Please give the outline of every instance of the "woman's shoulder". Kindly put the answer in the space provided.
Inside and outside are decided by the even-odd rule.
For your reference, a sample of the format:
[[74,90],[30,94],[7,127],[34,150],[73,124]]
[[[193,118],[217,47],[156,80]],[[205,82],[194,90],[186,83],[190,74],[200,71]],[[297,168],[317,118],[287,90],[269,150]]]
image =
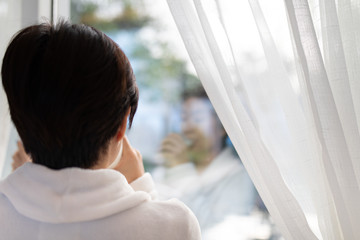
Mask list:
[[[156,239],[193,240],[197,240],[201,239],[200,229],[199,224],[195,216],[189,208],[182,202],[176,199],[164,200],[166,201],[154,200],[150,200],[146,201],[134,208],[122,213],[124,218],[130,226],[137,225],[137,231],[142,232],[142,235],[149,235],[156,234]],[[148,239],[155,239],[154,237]]]

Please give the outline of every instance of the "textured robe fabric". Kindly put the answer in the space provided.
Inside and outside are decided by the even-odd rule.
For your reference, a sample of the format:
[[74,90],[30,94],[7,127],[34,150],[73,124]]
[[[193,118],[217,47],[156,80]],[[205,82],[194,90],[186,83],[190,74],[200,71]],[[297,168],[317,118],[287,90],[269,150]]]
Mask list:
[[74,168],[68,168],[60,170],[52,170],[40,165],[32,163],[26,163],[0,182],[0,239],[13,240],[17,239],[60,240],[90,239],[107,240],[113,239],[170,240],[196,240],[201,239],[199,225],[194,215],[184,204],[177,200],[160,201],[154,200],[156,193],[151,175],[147,173],[133,182],[130,186],[122,174],[114,170],[109,169],[93,170]]

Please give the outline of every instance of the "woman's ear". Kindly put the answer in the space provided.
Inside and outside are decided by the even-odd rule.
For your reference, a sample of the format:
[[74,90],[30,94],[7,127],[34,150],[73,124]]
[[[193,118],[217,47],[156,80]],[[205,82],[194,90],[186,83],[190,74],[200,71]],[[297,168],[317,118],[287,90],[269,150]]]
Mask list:
[[130,113],[131,108],[129,108],[119,128],[116,136],[116,139],[118,142],[122,140],[125,135],[126,130],[127,126],[127,120]]

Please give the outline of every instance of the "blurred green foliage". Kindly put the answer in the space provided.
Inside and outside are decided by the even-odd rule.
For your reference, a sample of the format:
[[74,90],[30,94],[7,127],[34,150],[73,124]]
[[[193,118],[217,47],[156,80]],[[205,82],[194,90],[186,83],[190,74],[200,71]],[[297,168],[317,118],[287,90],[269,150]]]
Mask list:
[[135,7],[131,1],[127,0],[117,1],[122,3],[122,10],[119,14],[114,17],[110,18],[98,17],[97,12],[99,9],[99,4],[95,1],[87,0],[89,1],[79,0],[71,0],[71,12],[72,20],[81,23],[87,24],[99,29],[103,31],[112,31],[120,29],[123,30],[137,30],[145,26],[150,23],[151,17],[141,14]]

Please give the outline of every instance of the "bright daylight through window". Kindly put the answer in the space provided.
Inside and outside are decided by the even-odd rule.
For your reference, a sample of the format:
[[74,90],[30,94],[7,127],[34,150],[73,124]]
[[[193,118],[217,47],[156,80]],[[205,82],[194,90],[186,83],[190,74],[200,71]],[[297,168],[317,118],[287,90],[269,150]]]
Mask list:
[[[282,239],[234,148],[198,78],[186,51],[171,14],[165,1],[135,0],[70,0],[70,19],[72,23],[83,23],[94,27],[102,31],[115,41],[130,59],[136,78],[140,93],[139,106],[131,129],[126,133],[132,145],[141,152],[146,170],[151,173],[155,181],[157,190],[161,199],[177,198],[184,202],[195,214],[199,222],[204,240],[261,239]],[[11,163],[19,138],[14,127],[12,125],[8,142],[0,145],[7,147],[1,178],[7,176],[12,170]],[[0,16],[6,16],[11,9],[17,9],[8,1],[0,2]],[[64,8],[62,1],[55,1],[54,9]],[[14,29],[20,29],[26,19],[22,23],[13,21]],[[50,8],[50,4],[42,5],[40,0],[38,10]],[[5,36],[11,36],[12,30],[3,26],[0,21],[0,27],[10,32]],[[58,16],[54,14],[55,21]]]
[[105,32],[123,49],[132,62],[140,92],[140,99],[138,111],[133,123],[134,127],[127,133],[132,143],[142,154],[147,171],[151,172],[156,182],[160,196],[164,199],[175,197],[181,199],[192,209],[199,221],[204,239],[280,239],[279,234],[276,230],[263,204],[233,147],[194,71],[165,1],[97,1],[71,0],[71,18],[74,23],[84,23],[95,27]]

